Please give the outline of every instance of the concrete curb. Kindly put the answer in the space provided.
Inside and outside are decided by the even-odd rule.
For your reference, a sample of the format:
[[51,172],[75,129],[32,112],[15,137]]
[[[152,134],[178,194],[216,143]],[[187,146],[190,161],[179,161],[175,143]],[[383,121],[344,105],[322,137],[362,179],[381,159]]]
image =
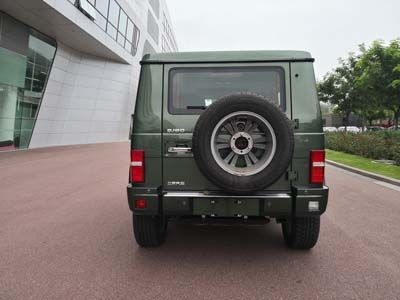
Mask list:
[[400,186],[400,180],[398,180],[384,176],[373,173],[367,171],[352,167],[336,162],[330,160],[326,160],[327,163],[332,165],[360,175],[368,177],[376,180],[381,181],[392,184],[398,186]]

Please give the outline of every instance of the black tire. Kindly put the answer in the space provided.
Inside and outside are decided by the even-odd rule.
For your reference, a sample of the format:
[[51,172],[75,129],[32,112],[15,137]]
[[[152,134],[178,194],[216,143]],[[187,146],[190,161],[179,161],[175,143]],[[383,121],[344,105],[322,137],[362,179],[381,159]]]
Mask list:
[[318,241],[320,228],[320,219],[319,215],[314,217],[294,218],[287,220],[282,223],[282,230],[285,241],[288,247],[295,249],[310,249],[314,247]]
[[[273,103],[261,96],[249,93],[240,93],[223,97],[209,106],[200,116],[194,129],[192,145],[194,157],[198,167],[204,176],[216,185],[228,192],[233,193],[244,194],[262,190],[273,183],[283,175],[287,170],[293,156],[294,144],[294,138],[293,129],[289,121],[284,112]],[[220,167],[212,155],[211,144],[211,138],[214,128],[223,117],[238,111],[248,111],[256,113],[266,119],[272,127],[276,136],[276,152],[271,162],[262,170],[255,174],[247,176],[238,176],[227,172]]]
[[161,245],[165,241],[167,230],[167,225],[168,223],[166,219],[160,216],[147,216],[137,215],[133,214],[133,226],[134,236],[137,243],[142,247],[156,247]]

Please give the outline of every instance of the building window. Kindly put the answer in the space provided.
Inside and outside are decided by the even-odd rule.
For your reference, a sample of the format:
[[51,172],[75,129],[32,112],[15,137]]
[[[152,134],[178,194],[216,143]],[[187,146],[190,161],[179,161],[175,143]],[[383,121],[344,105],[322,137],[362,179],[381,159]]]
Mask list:
[[177,43],[176,42],[173,33],[172,29],[165,14],[163,16],[163,27],[165,36],[167,41],[170,46],[169,47],[173,50],[168,52],[170,52],[174,51],[174,52],[178,51]]
[[79,8],[81,1],[86,1],[88,5],[92,6],[96,12],[96,16],[94,22],[113,39],[126,50],[134,56],[136,55],[140,33],[139,29],[128,16],[118,3],[114,0],[67,0]]
[[112,24],[108,23],[107,28],[107,32],[111,38],[112,37],[115,41],[117,37],[117,30]]
[[[109,1],[110,0],[96,0],[95,2],[95,6],[94,6],[97,10],[103,17],[107,18],[108,13]],[[92,3],[91,3],[92,5],[94,4]]]
[[136,26],[134,27],[133,42],[131,51],[133,55],[135,55],[137,51],[138,45],[139,44],[140,32],[139,30]]
[[56,50],[56,46],[55,41],[46,37],[27,26],[4,14],[0,13],[0,36],[2,37],[0,41],[0,72],[0,150],[8,150],[28,147],[37,115]]
[[131,20],[129,19],[128,18],[127,22],[126,37],[127,41],[131,43],[133,42],[134,34],[134,27],[135,27]]
[[119,26],[118,25],[118,21],[119,17],[120,9],[119,5],[114,1],[116,0],[110,0],[109,10],[108,17],[108,21],[115,27]]
[[107,22],[106,18],[104,18],[101,14],[97,14],[97,16],[95,20],[95,23],[104,31],[106,31],[107,27]]
[[150,10],[148,10],[147,29],[147,30],[149,34],[152,38],[154,42],[158,45],[159,43],[159,26],[156,20]]
[[169,45],[165,36],[162,36],[162,52],[172,52],[171,47]]
[[149,3],[151,7],[152,7],[154,12],[157,17],[158,18],[159,18],[160,10],[160,4],[159,0],[149,0]]
[[121,10],[120,16],[118,29],[120,33],[124,36],[126,35],[127,21],[127,16],[124,11]]

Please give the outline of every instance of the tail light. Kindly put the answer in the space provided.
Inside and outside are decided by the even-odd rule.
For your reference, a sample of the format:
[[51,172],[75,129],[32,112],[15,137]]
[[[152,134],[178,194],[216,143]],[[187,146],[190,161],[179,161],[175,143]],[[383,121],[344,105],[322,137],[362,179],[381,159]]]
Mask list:
[[323,184],[324,182],[325,157],[325,151],[323,150],[312,150],[310,154],[310,159],[311,163],[310,170],[310,183],[317,184]]
[[140,183],[144,182],[145,178],[144,154],[144,150],[131,150],[131,159],[130,174],[131,182],[136,183]]
[[136,199],[135,202],[135,208],[140,209],[146,209],[147,207],[147,201],[144,199]]

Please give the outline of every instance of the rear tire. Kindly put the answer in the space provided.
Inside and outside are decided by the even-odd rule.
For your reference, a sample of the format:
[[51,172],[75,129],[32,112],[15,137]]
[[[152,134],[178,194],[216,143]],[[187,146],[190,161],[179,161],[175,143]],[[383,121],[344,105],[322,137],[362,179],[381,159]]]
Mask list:
[[282,224],[282,230],[285,241],[288,247],[295,249],[310,249],[314,247],[318,241],[320,228],[320,215],[315,217],[294,218],[284,221]]
[[134,236],[136,241],[139,246],[146,248],[151,247],[155,247],[159,246],[164,243],[166,237],[167,229],[167,225],[168,223],[165,217],[159,216],[147,216],[137,215],[133,214],[133,226]]

